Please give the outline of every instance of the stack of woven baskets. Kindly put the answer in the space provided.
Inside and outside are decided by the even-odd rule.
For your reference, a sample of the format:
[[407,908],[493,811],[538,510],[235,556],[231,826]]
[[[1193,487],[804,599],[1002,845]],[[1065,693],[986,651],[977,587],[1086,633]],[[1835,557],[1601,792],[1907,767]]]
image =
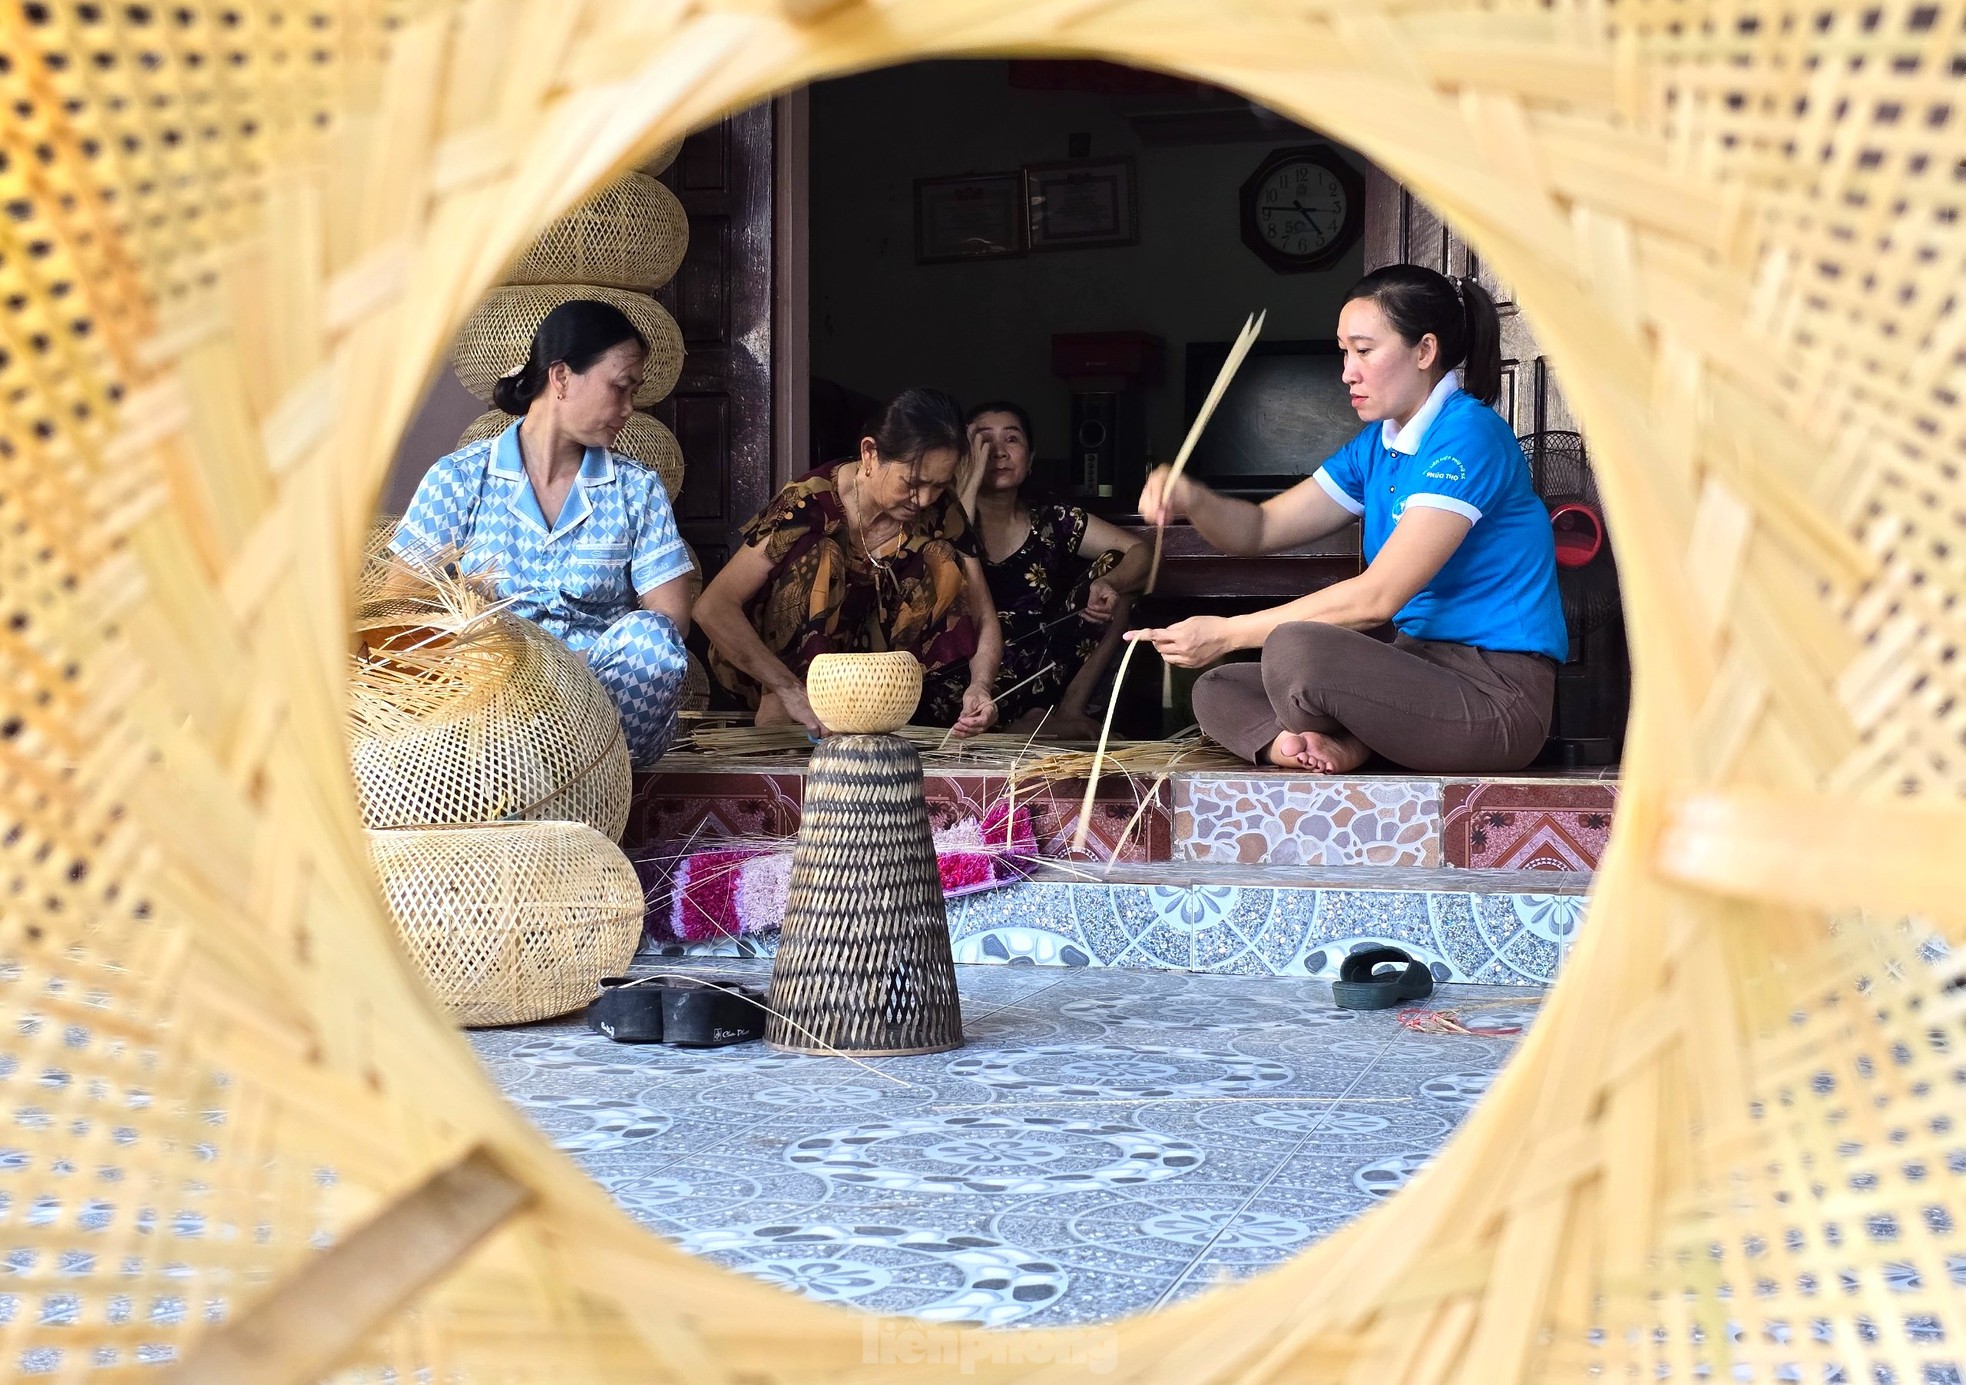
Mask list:
[[[681,331],[670,313],[652,296],[680,267],[688,246],[688,224],[682,204],[657,178],[675,160],[681,144],[662,147],[647,163],[583,201],[554,223],[510,270],[504,285],[488,294],[464,324],[453,347],[453,365],[461,383],[489,406],[496,380],[523,364],[540,321],[554,308],[573,299],[597,299],[622,309],[650,346],[635,410],[614,443],[613,452],[657,471],[672,501],[684,485],[684,459],[674,434],[647,410],[669,395],[679,378],[684,355]],[[511,416],[490,407],[461,434],[459,445],[499,434],[512,422]],[[708,677],[692,655],[686,708],[707,706]]]
[[434,567],[391,557],[379,542],[358,591],[349,695],[350,756],[371,855],[405,949],[450,1015],[464,1026],[521,1023],[566,1012],[590,1001],[600,978],[624,969],[639,944],[645,902],[638,876],[615,842],[626,824],[630,791],[629,757],[615,706],[588,667],[551,633],[500,608],[489,591]]

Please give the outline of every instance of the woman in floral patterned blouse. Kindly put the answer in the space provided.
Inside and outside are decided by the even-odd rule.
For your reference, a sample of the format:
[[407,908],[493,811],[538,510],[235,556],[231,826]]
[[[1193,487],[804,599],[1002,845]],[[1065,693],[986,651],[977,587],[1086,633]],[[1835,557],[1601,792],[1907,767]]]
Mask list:
[[951,492],[965,439],[961,409],[947,393],[909,389],[889,404],[861,442],[860,457],[820,468],[788,484],[744,531],[746,541],[698,598],[694,617],[711,643],[709,665],[717,702],[751,708],[759,725],[790,720],[824,731],[804,692],[804,674],[818,653],[908,650],[923,662],[926,676],[917,722],[951,726],[958,737],[981,733],[998,717],[992,695],[1002,648],[997,620],[966,513]]
[[969,413],[971,508],[983,549],[984,570],[1003,634],[1004,656],[997,686],[1005,693],[997,708],[1005,726],[1071,739],[1097,737],[1099,725],[1087,702],[1118,648],[1132,594],[1145,585],[1150,551],[1135,537],[1079,507],[1057,502],[1030,502],[1022,493],[1032,462],[1032,434],[1027,413],[1015,403],[993,401]]

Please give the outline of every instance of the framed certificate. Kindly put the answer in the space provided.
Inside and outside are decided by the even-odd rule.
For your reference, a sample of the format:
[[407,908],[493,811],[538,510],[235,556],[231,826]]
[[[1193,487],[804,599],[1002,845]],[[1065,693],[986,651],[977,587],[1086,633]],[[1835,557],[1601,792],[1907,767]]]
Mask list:
[[1012,257],[1025,253],[1023,178],[1018,172],[999,173],[915,180],[916,262],[924,263]]
[[1032,165],[1024,169],[1028,219],[1028,244],[1033,251],[1134,245],[1138,239],[1138,211],[1135,193],[1135,164],[1131,157]]

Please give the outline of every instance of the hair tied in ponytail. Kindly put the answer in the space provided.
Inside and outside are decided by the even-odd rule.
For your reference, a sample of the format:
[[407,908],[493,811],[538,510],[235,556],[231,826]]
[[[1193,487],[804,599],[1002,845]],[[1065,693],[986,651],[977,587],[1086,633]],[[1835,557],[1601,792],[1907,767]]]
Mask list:
[[584,374],[599,357],[619,343],[632,340],[646,353],[647,342],[621,309],[597,300],[572,299],[549,311],[535,330],[526,360],[493,383],[492,403],[507,414],[521,416],[527,413],[533,400],[545,390],[550,366],[563,362],[576,374]]
[[1460,369],[1463,389],[1484,403],[1494,405],[1501,393],[1500,324],[1495,302],[1476,280],[1468,276],[1448,276],[1428,268],[1404,263],[1385,266],[1367,275],[1347,294],[1347,300],[1370,299],[1378,304],[1390,324],[1408,344],[1415,344],[1431,333],[1438,343],[1440,369]]

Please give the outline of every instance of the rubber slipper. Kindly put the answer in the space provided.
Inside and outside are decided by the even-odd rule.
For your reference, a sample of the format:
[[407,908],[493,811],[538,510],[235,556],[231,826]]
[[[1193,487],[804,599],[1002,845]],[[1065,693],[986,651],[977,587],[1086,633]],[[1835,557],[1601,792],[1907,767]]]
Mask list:
[[1372,947],[1358,950],[1348,955],[1341,964],[1339,979],[1332,983],[1332,1000],[1338,1007],[1356,1010],[1381,1010],[1431,995],[1434,983],[1430,968],[1401,949],[1393,947]]
[[616,976],[601,978],[599,996],[587,1007],[586,1018],[591,1029],[619,1043],[661,1043],[664,1036],[664,1009],[662,993],[653,978]]
[[673,1046],[713,1048],[760,1039],[765,1031],[765,993],[729,978],[711,977],[701,978],[670,975],[661,979],[663,1041]]

